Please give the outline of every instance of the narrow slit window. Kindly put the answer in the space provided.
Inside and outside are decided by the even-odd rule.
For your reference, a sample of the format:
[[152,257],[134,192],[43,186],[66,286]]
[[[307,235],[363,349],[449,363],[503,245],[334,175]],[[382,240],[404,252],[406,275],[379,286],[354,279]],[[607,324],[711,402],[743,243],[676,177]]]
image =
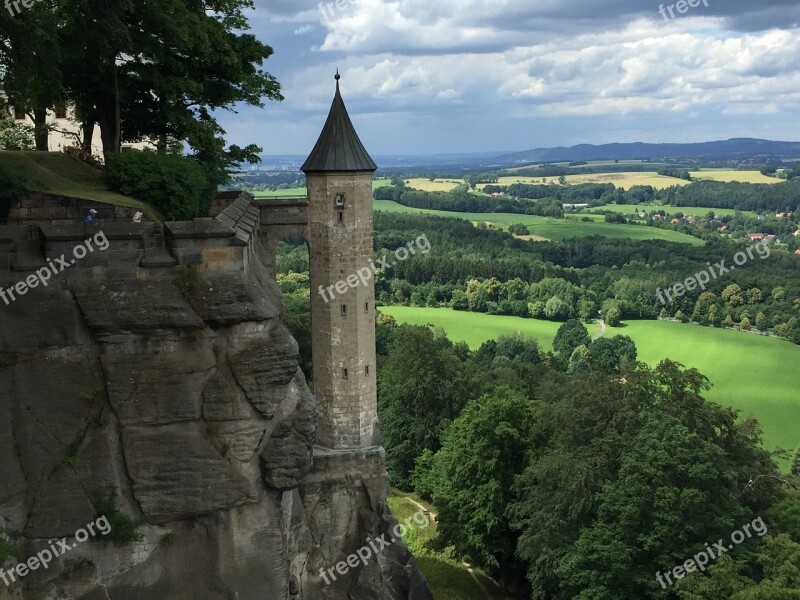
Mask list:
[[365,367],[365,376],[368,377],[369,375],[369,367],[367,364]]
[[341,305],[341,315],[343,316],[347,316],[347,305]]
[[338,214],[338,219],[339,223],[343,223],[343,212],[339,211]]
[[369,312],[369,303],[367,303],[369,302],[365,303],[365,312]]
[[342,373],[343,375],[343,379],[348,379],[348,369],[346,368],[344,368]]

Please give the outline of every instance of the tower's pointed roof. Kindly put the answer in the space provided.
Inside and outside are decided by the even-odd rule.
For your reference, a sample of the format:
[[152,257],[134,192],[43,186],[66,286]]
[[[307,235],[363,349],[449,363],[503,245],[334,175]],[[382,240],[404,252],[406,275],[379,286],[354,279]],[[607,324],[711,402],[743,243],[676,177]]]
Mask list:
[[340,76],[337,69],[336,80],[336,91],[329,115],[322,132],[313,150],[301,169],[305,173],[313,172],[364,171],[374,172],[378,168],[362,144],[349,117],[339,89],[339,82]]

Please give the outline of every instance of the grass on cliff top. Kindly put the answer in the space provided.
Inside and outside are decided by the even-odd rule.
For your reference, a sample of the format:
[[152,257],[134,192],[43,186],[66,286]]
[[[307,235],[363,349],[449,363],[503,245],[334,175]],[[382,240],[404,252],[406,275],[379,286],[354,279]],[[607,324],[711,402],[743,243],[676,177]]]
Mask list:
[[[403,540],[413,555],[420,569],[428,582],[435,600],[507,600],[498,585],[479,569],[474,569],[474,575],[469,572],[467,566],[453,556],[450,550],[441,553],[428,550],[423,546],[435,537],[438,529],[434,518],[427,527],[417,527],[413,520]],[[418,504],[422,504],[428,514],[435,514],[435,508],[421,501],[415,496],[392,489],[388,499],[388,504],[393,514],[401,523],[421,510]]]
[[155,209],[146,203],[110,190],[106,184],[101,173],[78,160],[63,153],[49,152],[22,152],[0,151],[0,162],[7,165],[16,172],[21,174],[27,178],[31,190],[69,197],[134,208],[143,212],[150,218],[156,221],[162,221],[164,217]]

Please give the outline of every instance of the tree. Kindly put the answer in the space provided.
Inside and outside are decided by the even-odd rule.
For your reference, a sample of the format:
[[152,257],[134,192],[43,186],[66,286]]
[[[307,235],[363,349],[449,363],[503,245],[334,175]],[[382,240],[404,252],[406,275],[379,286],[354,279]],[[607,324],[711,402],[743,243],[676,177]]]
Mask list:
[[763,312],[759,311],[756,316],[755,325],[757,330],[764,331],[767,326],[767,320],[765,315]]
[[636,361],[637,355],[637,351],[635,343],[630,337],[618,335],[611,338],[601,338],[593,342],[588,348],[589,353],[588,361],[591,368],[606,373],[611,373],[619,371],[623,363]]
[[793,459],[791,467],[791,471],[795,476],[800,477],[800,446],[798,446]]
[[[684,370],[674,362],[664,361],[654,369],[638,364],[621,375],[580,374],[558,389],[540,388],[542,408],[537,411],[529,463],[517,481],[517,501],[509,509],[512,526],[521,530],[517,554],[529,563],[528,578],[532,587],[531,598],[559,600],[612,598],[620,600],[667,599],[654,574],[682,563],[706,542],[730,535],[732,525],[746,522],[779,499],[778,467],[761,445],[760,430],[750,419],[739,423],[736,412],[705,401],[701,394],[710,388],[707,379],[693,369]],[[741,493],[755,473],[764,475],[749,493]]]
[[603,317],[606,324],[612,327],[617,327],[621,324],[622,312],[619,303],[615,300],[611,300],[603,303]]
[[[754,561],[737,560],[729,555],[722,556],[716,564],[711,565],[707,575],[693,574],[677,583],[678,596],[683,600],[712,600],[719,598],[734,600],[793,600],[800,597],[800,572],[797,567],[800,562],[800,544],[793,540],[788,534],[764,536],[762,545]],[[757,580],[750,575],[755,569],[761,573]]]
[[426,448],[436,452],[440,446],[440,437],[473,394],[475,387],[470,384],[471,378],[466,366],[457,355],[452,343],[445,337],[438,337],[427,327],[401,325],[393,331],[391,347],[378,374],[378,408],[387,456],[387,465],[393,485],[407,490],[410,486],[410,476],[417,458]]
[[556,296],[552,296],[545,304],[544,314],[547,318],[553,320],[562,320],[568,318],[570,315],[570,306],[563,300]]
[[517,536],[508,523],[507,508],[513,499],[513,479],[524,470],[530,434],[534,421],[535,405],[519,393],[501,387],[492,393],[470,402],[444,435],[442,447],[433,459],[434,502],[438,509],[438,536],[434,544],[436,548],[454,547],[456,556],[465,556],[487,570],[503,583],[506,589],[518,587],[524,579],[524,568],[515,558]]
[[739,285],[734,283],[727,286],[723,291],[721,295],[724,301],[728,303],[733,307],[741,305],[744,301],[741,289]]
[[717,326],[719,323],[718,309],[716,303],[710,306],[708,314],[708,321],[709,325],[713,326]]
[[746,315],[742,317],[742,318],[739,325],[742,330],[750,330],[752,325],[750,320]]
[[260,69],[261,63],[272,55],[272,49],[245,32],[249,27],[244,11],[252,6],[248,0],[188,3],[179,0],[127,2],[123,0],[99,3],[95,0],[88,3],[66,0],[63,12],[62,38],[65,49],[65,79],[69,84],[72,98],[83,113],[93,115],[99,124],[105,153],[119,152],[121,140],[148,137],[158,140],[159,148],[165,149],[169,139],[186,141],[199,153],[204,151],[218,152],[211,142],[222,133],[211,114],[212,110],[231,107],[238,102],[261,107],[263,98],[281,100],[279,85],[274,77]]
[[578,346],[584,345],[588,346],[591,341],[588,331],[581,321],[574,319],[570,319],[560,326],[553,341],[553,348],[556,354],[564,358],[570,357]]
[[63,52],[59,32],[60,17],[54,2],[37,2],[34,6],[27,8],[15,16],[9,18],[4,10],[0,19],[0,63],[4,67],[0,73],[0,86],[14,105],[25,112],[34,122],[35,148],[40,151],[48,151],[48,127],[46,122],[47,110],[65,99],[62,70]]

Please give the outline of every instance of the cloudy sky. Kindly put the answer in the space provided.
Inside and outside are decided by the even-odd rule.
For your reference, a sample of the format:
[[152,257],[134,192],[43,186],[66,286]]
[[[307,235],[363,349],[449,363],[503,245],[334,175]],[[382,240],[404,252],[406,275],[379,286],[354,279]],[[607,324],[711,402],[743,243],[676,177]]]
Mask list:
[[264,67],[281,81],[285,100],[260,109],[242,108],[238,114],[220,114],[230,143],[258,143],[270,154],[307,154],[313,145],[330,107],[337,65],[342,74],[342,92],[360,136],[372,154],[420,154],[516,150],[583,143],[631,142],[687,142],[744,137],[800,141],[800,4],[795,0],[691,0],[699,6],[682,5],[683,14],[665,2],[663,17],[657,0],[344,0],[322,7],[317,0],[257,0],[251,19],[253,33],[276,50]]

